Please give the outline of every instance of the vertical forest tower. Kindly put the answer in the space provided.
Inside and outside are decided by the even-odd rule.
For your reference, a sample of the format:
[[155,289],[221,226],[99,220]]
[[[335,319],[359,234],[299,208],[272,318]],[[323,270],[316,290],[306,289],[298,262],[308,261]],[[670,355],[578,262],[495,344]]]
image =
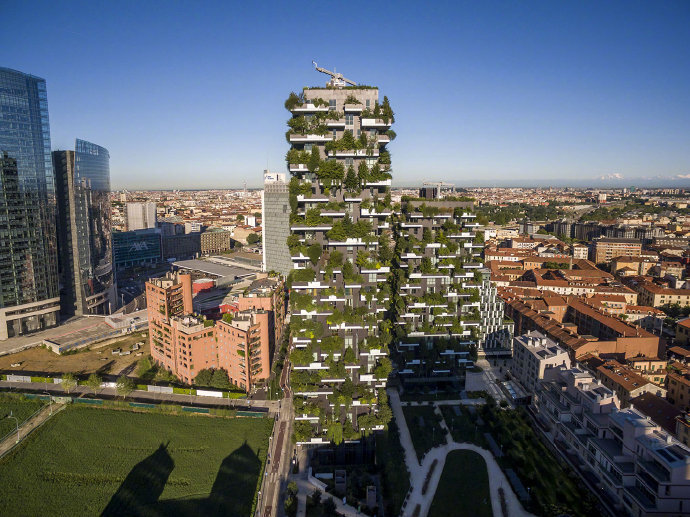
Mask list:
[[316,67],[332,77],[325,87],[306,88],[299,94],[291,93],[284,106],[291,114],[286,137],[291,146],[285,158],[291,175],[289,191],[291,213],[288,243],[294,268],[290,276],[292,365],[291,382],[294,391],[295,431],[298,443],[311,443],[352,441],[386,425],[391,417],[384,388],[391,369],[388,351],[392,338],[391,320],[387,317],[391,293],[389,278],[394,248],[391,229],[391,157],[386,147],[396,135],[390,128],[395,119],[387,97],[380,98],[378,88],[357,85],[338,74]]

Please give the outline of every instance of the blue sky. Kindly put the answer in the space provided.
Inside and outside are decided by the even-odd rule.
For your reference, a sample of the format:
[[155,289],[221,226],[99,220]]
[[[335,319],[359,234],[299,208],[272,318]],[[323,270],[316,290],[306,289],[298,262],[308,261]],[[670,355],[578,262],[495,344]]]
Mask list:
[[390,145],[396,185],[414,185],[423,180],[447,179],[460,186],[533,184],[690,185],[690,1],[632,2],[525,2],[323,2],[40,2],[2,0],[3,28],[0,32],[0,64],[47,79],[53,148],[71,148],[77,136],[105,146],[111,153],[111,180],[114,188],[209,188],[259,186],[263,168],[284,171],[286,113],[282,104],[290,91],[324,83],[326,77],[312,70],[311,59],[360,83],[378,85],[395,109],[397,139]]

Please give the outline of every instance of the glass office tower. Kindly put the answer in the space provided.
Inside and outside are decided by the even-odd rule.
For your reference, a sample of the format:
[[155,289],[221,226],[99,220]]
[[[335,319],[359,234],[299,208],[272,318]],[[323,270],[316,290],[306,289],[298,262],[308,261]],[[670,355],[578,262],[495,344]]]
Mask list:
[[53,151],[53,164],[56,180],[58,208],[58,241],[62,304],[63,315],[109,314],[115,307],[115,293],[113,273],[110,192],[109,154],[106,148],[77,138],[74,151]]
[[52,164],[46,85],[45,80],[7,68],[0,68],[0,318],[0,340],[33,332],[58,324],[59,300],[55,222],[55,191]]

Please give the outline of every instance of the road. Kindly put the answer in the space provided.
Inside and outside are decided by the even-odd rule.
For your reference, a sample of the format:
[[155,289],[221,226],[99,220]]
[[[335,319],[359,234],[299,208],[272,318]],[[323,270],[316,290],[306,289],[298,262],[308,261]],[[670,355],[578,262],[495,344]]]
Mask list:
[[286,360],[281,376],[280,385],[283,390],[284,397],[279,403],[277,419],[269,443],[269,455],[270,463],[267,462],[261,494],[257,508],[257,516],[270,517],[283,514],[281,494],[284,494],[290,469],[292,456],[292,445],[291,438],[294,413],[293,411],[292,396],[289,386],[289,361]]

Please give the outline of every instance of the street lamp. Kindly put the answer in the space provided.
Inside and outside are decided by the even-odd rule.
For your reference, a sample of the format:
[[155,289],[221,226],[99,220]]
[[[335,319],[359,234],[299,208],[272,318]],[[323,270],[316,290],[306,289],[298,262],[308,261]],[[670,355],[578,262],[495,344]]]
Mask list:
[[13,415],[11,410],[9,415],[7,415],[7,418],[12,418],[14,419],[16,423],[16,427],[17,435],[16,443],[19,443],[19,435],[18,418],[14,416]]
[[49,396],[49,402],[50,416],[52,416],[52,397],[49,392],[45,391],[43,392]]

